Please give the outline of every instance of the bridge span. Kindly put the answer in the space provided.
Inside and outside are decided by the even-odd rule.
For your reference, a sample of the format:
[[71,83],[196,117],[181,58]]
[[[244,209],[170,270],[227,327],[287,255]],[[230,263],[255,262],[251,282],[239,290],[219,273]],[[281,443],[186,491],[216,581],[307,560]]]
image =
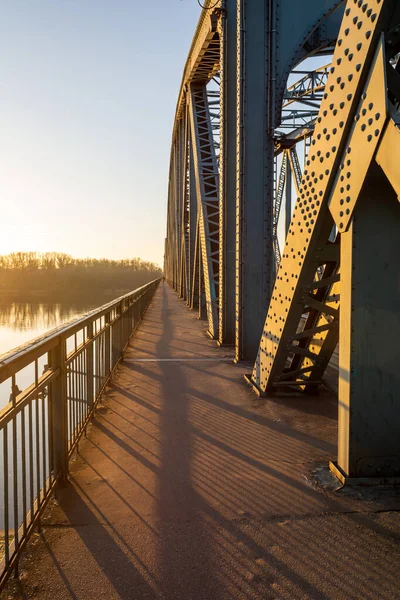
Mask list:
[[10,579],[3,598],[50,600],[74,598],[208,600],[329,599],[392,600],[400,595],[398,572],[400,564],[398,508],[400,503],[394,494],[334,492],[339,487],[326,465],[336,454],[336,398],[325,390],[321,397],[276,396],[271,400],[258,399],[242,379],[248,367],[232,363],[232,349],[219,348],[204,334],[204,326],[165,283],[158,288],[113,380],[97,408],[92,424],[70,465],[70,483],[61,489],[42,516],[41,529],[34,534],[19,564],[20,582]]
[[337,458],[330,464],[333,472],[344,484],[400,479],[400,380],[398,372],[400,321],[400,204],[400,184],[397,160],[400,144],[400,7],[395,0],[304,0],[264,0],[215,2],[206,0],[184,72],[172,137],[165,258],[165,277],[189,306],[207,317],[209,335],[223,345],[232,345],[237,363],[244,360],[252,362],[247,379],[257,395],[267,396],[287,389],[317,393],[335,348],[339,342],[339,418]]
[[[12,572],[21,574],[18,585],[5,588],[11,597],[216,599],[400,599],[399,566],[400,399],[400,201],[400,2],[390,0],[205,0],[183,73],[172,134],[164,265],[165,282],[154,281],[0,359],[0,383],[12,395],[0,413],[0,496],[0,589]],[[338,393],[328,391],[325,380],[336,350]]]

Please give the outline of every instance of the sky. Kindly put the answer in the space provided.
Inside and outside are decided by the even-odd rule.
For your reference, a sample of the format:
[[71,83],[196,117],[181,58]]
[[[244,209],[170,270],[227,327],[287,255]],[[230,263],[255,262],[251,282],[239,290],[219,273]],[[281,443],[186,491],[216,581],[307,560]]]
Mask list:
[[77,257],[139,257],[162,264],[166,223],[167,188],[171,135],[177,98],[184,66],[200,12],[197,0],[0,0],[0,254],[21,250],[65,252]]

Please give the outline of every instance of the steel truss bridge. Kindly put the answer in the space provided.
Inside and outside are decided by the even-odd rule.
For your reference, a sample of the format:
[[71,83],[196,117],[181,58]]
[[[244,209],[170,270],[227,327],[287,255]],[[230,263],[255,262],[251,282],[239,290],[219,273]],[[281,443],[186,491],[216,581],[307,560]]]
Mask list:
[[181,298],[208,323],[208,334],[221,345],[234,345],[236,360],[254,363],[249,382],[260,396],[294,390],[315,394],[339,341],[339,431],[337,463],[330,466],[341,480],[400,476],[399,411],[400,383],[397,362],[400,332],[400,172],[398,165],[400,110],[400,3],[393,0],[305,0],[297,3],[292,0],[206,0],[185,66],[177,106],[172,138],[169,181],[167,234],[165,242],[165,277]]

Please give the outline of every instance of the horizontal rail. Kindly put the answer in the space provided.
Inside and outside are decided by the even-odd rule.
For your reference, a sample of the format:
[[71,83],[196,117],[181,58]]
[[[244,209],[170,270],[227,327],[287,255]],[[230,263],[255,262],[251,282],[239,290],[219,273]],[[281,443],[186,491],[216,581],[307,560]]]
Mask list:
[[[132,335],[156,290],[160,280],[158,279],[91,311],[0,357],[0,415],[0,591],[13,568],[17,568],[19,555],[36,524],[57,482],[66,480],[68,476],[68,461],[83,434],[105,387],[122,357]],[[11,391],[8,399],[3,400],[6,389]]]

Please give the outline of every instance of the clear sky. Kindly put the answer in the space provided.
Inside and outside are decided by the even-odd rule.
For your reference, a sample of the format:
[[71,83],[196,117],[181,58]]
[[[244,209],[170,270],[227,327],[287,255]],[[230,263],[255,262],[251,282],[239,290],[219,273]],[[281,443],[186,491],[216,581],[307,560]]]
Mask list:
[[200,11],[196,0],[0,0],[0,195],[1,199],[0,254],[18,250],[61,251],[77,256],[121,258],[136,256],[162,264],[165,229],[170,142],[176,102],[184,65]]

